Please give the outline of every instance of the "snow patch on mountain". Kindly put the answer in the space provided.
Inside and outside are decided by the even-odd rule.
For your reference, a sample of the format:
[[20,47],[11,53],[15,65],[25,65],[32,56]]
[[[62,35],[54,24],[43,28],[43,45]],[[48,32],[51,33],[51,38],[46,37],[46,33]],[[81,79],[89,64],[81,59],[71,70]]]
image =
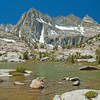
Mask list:
[[50,34],[51,32],[51,35],[57,35],[57,33],[53,30],[51,30]]
[[40,40],[39,41],[40,43],[44,43],[44,25],[41,32]]
[[21,38],[21,31],[19,31],[19,38]]
[[79,30],[82,35],[84,35],[85,31],[83,26],[82,28],[80,25],[80,30]]
[[80,26],[80,25],[77,27],[71,27],[61,26],[55,25],[56,28],[64,31],[77,31],[81,33],[83,36],[84,34],[85,30],[84,32],[84,27]]
[[36,18],[37,21],[41,23],[48,24],[49,26],[53,26],[51,24],[46,22],[41,18]]
[[74,27],[70,27],[60,26],[56,25],[55,27],[61,30],[75,30],[75,28]]
[[32,41],[35,42],[37,42],[33,39],[32,37]]
[[3,38],[0,38],[0,40],[8,42],[14,42],[12,43],[17,42],[15,40]]

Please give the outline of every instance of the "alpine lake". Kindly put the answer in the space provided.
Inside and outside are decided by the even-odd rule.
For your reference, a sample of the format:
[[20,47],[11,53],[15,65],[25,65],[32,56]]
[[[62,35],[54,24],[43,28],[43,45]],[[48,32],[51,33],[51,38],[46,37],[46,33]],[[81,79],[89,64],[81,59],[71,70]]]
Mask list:
[[[60,62],[41,62],[37,63],[29,62],[25,62],[23,63],[0,63],[0,69],[13,69],[19,66],[21,66],[25,67],[30,70],[34,72],[33,73],[31,76],[24,77],[24,76],[4,77],[0,77],[0,79],[2,79],[5,81],[2,83],[0,83],[0,100],[52,100],[55,94],[61,94],[68,91],[79,89],[95,89],[99,90],[100,88],[100,72],[99,70],[89,71],[80,71],[78,68],[83,66],[79,64],[67,64]],[[32,80],[38,77],[45,77],[47,78],[45,84],[45,88],[43,89],[31,89],[29,86]],[[68,81],[65,81],[61,79],[65,77],[79,77],[80,79],[81,85],[79,86],[72,86],[72,82]],[[26,84],[22,86],[16,85],[14,85],[15,80],[16,81],[18,81],[26,83]]]

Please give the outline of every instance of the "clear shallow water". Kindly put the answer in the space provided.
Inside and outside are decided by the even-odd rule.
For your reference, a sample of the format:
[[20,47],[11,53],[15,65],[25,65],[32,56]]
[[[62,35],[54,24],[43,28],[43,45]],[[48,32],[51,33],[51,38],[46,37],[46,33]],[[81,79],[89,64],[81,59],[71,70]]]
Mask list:
[[[52,100],[53,96],[56,94],[62,94],[62,93],[76,89],[86,88],[99,89],[100,89],[100,71],[80,71],[79,69],[80,65],[70,65],[61,63],[57,63],[45,62],[35,64],[31,62],[26,62],[28,63],[1,63],[0,66],[1,69],[8,68],[6,69],[12,68],[16,68],[18,66],[22,66],[26,67],[34,72],[33,73],[31,76],[27,77],[6,77],[2,78],[6,81],[1,84],[0,85],[0,100]],[[32,79],[36,78],[38,77],[47,77],[46,83],[45,84],[45,88],[41,90],[35,89],[33,89],[29,88],[29,85]],[[81,85],[78,87],[73,87],[71,82],[63,81],[61,79],[66,76],[71,77],[79,77],[81,81]],[[24,86],[17,86],[13,85],[13,84],[15,80],[18,81],[24,82],[27,84]],[[64,82],[61,84],[59,84],[59,82]]]

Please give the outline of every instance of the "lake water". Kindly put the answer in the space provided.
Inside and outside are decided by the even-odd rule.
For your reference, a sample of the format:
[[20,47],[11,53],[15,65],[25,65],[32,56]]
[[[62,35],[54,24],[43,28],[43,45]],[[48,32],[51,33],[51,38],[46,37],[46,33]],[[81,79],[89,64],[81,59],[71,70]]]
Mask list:
[[[3,68],[9,69],[13,68],[13,69],[19,66],[23,66],[28,68],[28,69],[33,71],[33,74],[31,76],[27,77],[2,77],[1,79],[5,80],[4,81],[4,82],[0,84],[0,100],[52,100],[53,96],[57,94],[61,94],[65,92],[77,89],[83,89],[87,88],[96,89],[100,89],[100,71],[80,71],[79,68],[82,65],[74,64],[66,64],[58,62],[53,63],[51,62],[47,62],[35,63],[35,64],[31,62],[28,62],[24,63],[0,63],[0,69],[5,69]],[[46,77],[47,79],[45,84],[45,88],[41,90],[37,89],[31,89],[29,86],[30,82],[35,78],[37,78],[38,77]],[[64,77],[79,77],[81,81],[81,85],[78,87],[76,87],[72,86],[72,82],[64,81],[60,80]],[[23,86],[18,86],[13,84],[14,82],[15,81],[25,82],[27,84]],[[62,84],[60,83],[58,82],[62,82]]]

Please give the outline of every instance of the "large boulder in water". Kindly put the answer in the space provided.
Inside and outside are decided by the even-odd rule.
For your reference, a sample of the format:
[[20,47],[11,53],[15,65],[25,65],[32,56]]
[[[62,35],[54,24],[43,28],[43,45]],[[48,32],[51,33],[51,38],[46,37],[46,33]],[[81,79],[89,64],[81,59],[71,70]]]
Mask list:
[[30,85],[31,88],[35,89],[39,89],[44,88],[44,82],[45,78],[43,77],[39,77],[41,78],[37,78],[32,81]]
[[79,86],[80,85],[80,81],[79,80],[74,82],[73,81],[73,86]]
[[85,67],[81,67],[80,70],[100,70],[100,68],[95,67],[91,66],[87,66]]
[[70,78],[70,81],[77,81],[81,80],[77,77],[72,77],[74,78]]

